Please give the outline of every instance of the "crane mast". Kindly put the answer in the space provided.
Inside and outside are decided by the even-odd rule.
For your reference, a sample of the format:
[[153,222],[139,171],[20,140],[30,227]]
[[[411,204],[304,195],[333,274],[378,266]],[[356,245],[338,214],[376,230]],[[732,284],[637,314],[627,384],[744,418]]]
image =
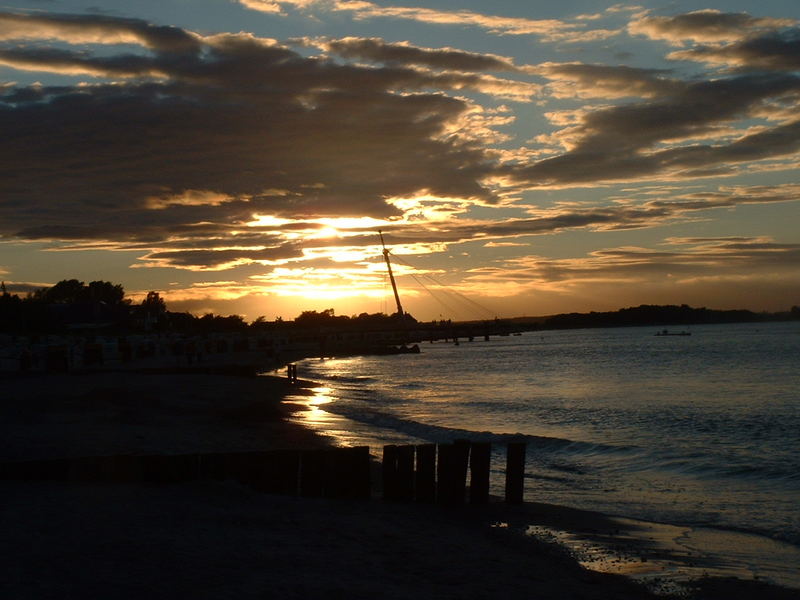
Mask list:
[[383,255],[387,266],[388,272],[394,295],[397,307],[397,314],[402,317],[404,313],[399,296],[389,257],[389,251],[386,247],[384,241],[381,230],[378,231],[383,251]]

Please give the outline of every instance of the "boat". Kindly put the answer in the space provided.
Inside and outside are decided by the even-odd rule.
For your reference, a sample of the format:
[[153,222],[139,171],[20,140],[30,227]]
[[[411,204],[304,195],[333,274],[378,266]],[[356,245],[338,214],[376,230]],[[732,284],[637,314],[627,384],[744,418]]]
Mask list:
[[686,331],[676,332],[671,332],[666,329],[662,330],[662,331],[655,333],[655,336],[691,336],[691,332]]

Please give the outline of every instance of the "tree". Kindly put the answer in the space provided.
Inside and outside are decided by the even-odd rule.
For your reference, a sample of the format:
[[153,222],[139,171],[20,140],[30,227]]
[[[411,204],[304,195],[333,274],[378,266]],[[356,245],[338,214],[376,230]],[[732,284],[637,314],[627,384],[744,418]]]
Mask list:
[[333,323],[338,318],[334,316],[334,310],[332,307],[321,312],[310,310],[304,311],[294,320],[297,325],[304,326],[316,326]]
[[104,281],[91,281],[84,293],[85,299],[94,302],[101,302],[106,304],[115,306],[123,304],[125,293],[122,285]]
[[100,280],[92,281],[87,287],[83,282],[76,279],[71,279],[60,281],[50,288],[44,288],[36,291],[31,298],[35,301],[39,301],[49,304],[72,304],[101,303],[111,306],[118,306],[125,303],[125,293],[122,285]]
[[61,280],[52,287],[38,290],[34,297],[39,296],[41,300],[48,304],[74,304],[83,300],[85,287],[84,283],[76,279],[70,279],[68,280]]
[[155,316],[159,316],[166,313],[167,309],[165,301],[161,298],[159,293],[154,291],[149,291],[140,306],[148,315]]

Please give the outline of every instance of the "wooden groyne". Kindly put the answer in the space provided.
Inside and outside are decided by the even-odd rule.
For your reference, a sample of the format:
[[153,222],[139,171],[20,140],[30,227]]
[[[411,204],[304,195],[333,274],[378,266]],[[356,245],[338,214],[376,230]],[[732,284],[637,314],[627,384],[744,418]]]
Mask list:
[[[491,447],[489,443],[457,440],[451,444],[423,445],[385,446],[383,450],[382,470],[383,482],[383,499],[389,501],[435,503],[443,505],[488,504],[490,495]],[[507,453],[505,499],[507,503],[519,503],[523,502],[525,450],[527,446],[523,443],[509,443]]]
[[[373,463],[368,446],[307,450],[282,450],[164,455],[122,455],[0,462],[0,479],[30,481],[51,480],[77,482],[164,484],[206,480],[235,481],[262,492],[310,497],[368,499],[373,495]],[[447,506],[488,503],[491,460],[491,444],[460,440],[451,444],[391,445],[384,446],[381,464],[380,495],[385,501],[435,503]],[[508,444],[506,473],[506,502],[522,503],[525,444]]]

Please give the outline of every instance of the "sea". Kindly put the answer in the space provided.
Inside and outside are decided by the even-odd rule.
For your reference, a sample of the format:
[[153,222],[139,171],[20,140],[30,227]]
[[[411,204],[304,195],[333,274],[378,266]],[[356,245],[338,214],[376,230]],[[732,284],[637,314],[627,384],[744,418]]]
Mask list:
[[[658,327],[640,327],[542,331],[453,342],[422,343],[420,354],[302,360],[298,365],[299,378],[316,382],[311,396],[299,399],[309,409],[298,413],[298,420],[346,445],[368,445],[379,456],[385,444],[442,443],[459,439],[493,442],[492,492],[503,495],[504,444],[511,440],[527,442],[525,500],[569,506],[653,522],[679,525],[706,532],[713,545],[716,533],[741,533],[737,544],[757,555],[741,559],[775,582],[800,587],[800,548],[800,322],[790,322],[696,325],[672,329],[692,335],[657,337]],[[761,559],[773,562],[759,568]]]

